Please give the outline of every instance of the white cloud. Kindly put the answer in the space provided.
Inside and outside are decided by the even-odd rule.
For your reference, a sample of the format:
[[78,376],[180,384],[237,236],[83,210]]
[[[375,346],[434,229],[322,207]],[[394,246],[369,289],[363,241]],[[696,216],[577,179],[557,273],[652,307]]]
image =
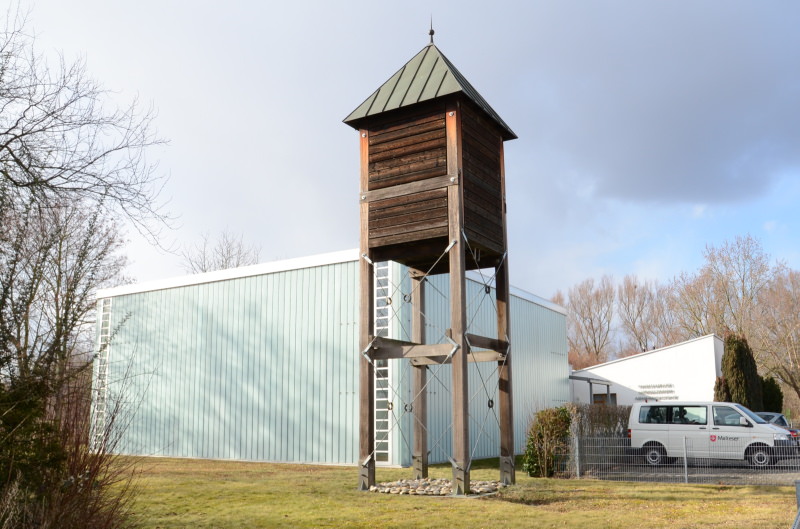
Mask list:
[[697,204],[692,207],[691,216],[696,219],[703,218],[705,215],[708,208],[706,204]]

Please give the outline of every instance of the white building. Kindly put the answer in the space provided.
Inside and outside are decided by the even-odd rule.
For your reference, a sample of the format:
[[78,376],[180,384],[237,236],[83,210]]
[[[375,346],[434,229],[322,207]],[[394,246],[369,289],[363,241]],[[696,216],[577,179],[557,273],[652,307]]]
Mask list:
[[717,377],[721,376],[721,361],[725,344],[714,334],[575,371],[570,378],[572,401],[579,404],[608,402],[621,405],[630,405],[638,401],[661,400],[714,401],[714,385]]

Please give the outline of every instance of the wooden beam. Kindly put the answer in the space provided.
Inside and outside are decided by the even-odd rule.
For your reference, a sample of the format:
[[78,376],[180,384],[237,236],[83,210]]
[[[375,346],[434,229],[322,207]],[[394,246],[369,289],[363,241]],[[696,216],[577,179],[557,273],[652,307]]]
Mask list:
[[[358,490],[367,490],[375,484],[375,413],[374,389],[375,381],[373,363],[359,354],[359,475]],[[374,332],[374,275],[371,263],[362,257],[359,261],[360,292],[359,297],[359,351],[363,351],[368,347]],[[368,182],[368,168],[369,132],[363,128],[360,132],[360,152],[361,156],[360,179],[362,189],[366,189]],[[368,241],[368,204],[363,201],[360,205],[360,254],[371,259]]]
[[427,345],[401,341],[378,337],[373,344],[370,354],[371,358],[376,359],[397,359],[406,358],[410,359],[422,357],[435,357],[448,355],[453,350],[453,345],[449,344],[441,344]]
[[[491,361],[496,362],[500,362],[505,357],[494,351],[476,351],[467,355],[467,362],[470,363],[487,362]],[[412,365],[435,365],[452,364],[452,358],[445,355],[440,356],[417,357],[410,359]]]
[[[466,270],[464,242],[462,233],[464,224],[463,186],[459,184],[448,187],[448,233],[451,241],[456,241],[456,245],[449,252],[450,311],[451,339],[460,347],[452,357],[452,402],[453,424],[452,434],[453,468],[453,495],[469,495],[470,485],[469,417],[468,412],[469,402],[467,360],[468,345],[466,339],[466,281],[465,274]],[[459,182],[463,169],[460,112],[460,105],[455,101],[447,105],[445,120],[447,139],[447,163],[448,175]]]
[[508,342],[501,339],[495,339],[472,334],[468,333],[467,336],[471,348],[477,348],[490,350],[505,355],[508,349]]
[[[498,365],[499,416],[500,426],[500,482],[510,485],[515,483],[514,444],[514,426],[511,357],[512,349],[507,349],[508,354]],[[496,266],[495,289],[496,297],[498,338],[503,339],[511,335],[510,321],[510,300],[509,261],[507,253],[506,258]],[[506,220],[505,181],[504,165],[503,142],[499,140],[501,189],[503,202],[502,212],[503,242],[504,249],[508,250]]]
[[368,203],[372,201],[407,195],[454,185],[458,184],[458,179],[452,181],[453,175],[446,175],[408,183],[396,185],[379,189],[368,191],[365,183],[362,187],[360,198],[361,203]]
[[[422,365],[412,367],[412,389],[413,393],[412,410],[414,421],[413,434],[414,438],[412,452],[413,479],[422,479],[428,477],[428,449],[427,420],[428,416],[427,403],[427,366]],[[424,275],[419,271],[411,269],[410,273],[412,280],[412,340],[422,345],[425,341],[425,323],[424,319],[425,283]]]
[[472,351],[468,356],[468,361],[471,363],[475,363],[491,361],[502,361],[504,355],[492,350],[485,351]]

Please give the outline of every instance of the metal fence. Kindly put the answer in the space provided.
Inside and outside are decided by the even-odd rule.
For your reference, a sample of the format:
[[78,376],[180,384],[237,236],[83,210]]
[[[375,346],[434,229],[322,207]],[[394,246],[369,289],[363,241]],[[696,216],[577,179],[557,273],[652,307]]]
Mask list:
[[800,455],[794,450],[784,453],[770,453],[768,462],[736,459],[723,459],[720,451],[726,447],[709,447],[707,457],[700,458],[687,456],[696,452],[689,439],[683,439],[677,450],[669,454],[661,453],[660,459],[642,449],[631,449],[630,439],[615,437],[573,437],[561,446],[567,447],[556,455],[556,476],[567,478],[586,478],[606,480],[720,484],[731,485],[757,485],[794,486],[796,481],[800,479]]

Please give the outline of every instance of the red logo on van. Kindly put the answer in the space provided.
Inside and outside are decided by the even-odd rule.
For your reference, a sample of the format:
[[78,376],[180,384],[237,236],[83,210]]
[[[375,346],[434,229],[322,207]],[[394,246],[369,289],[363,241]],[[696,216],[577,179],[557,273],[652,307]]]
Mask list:
[[710,439],[711,442],[715,442],[717,440],[717,436],[716,435],[712,435],[711,434]]

